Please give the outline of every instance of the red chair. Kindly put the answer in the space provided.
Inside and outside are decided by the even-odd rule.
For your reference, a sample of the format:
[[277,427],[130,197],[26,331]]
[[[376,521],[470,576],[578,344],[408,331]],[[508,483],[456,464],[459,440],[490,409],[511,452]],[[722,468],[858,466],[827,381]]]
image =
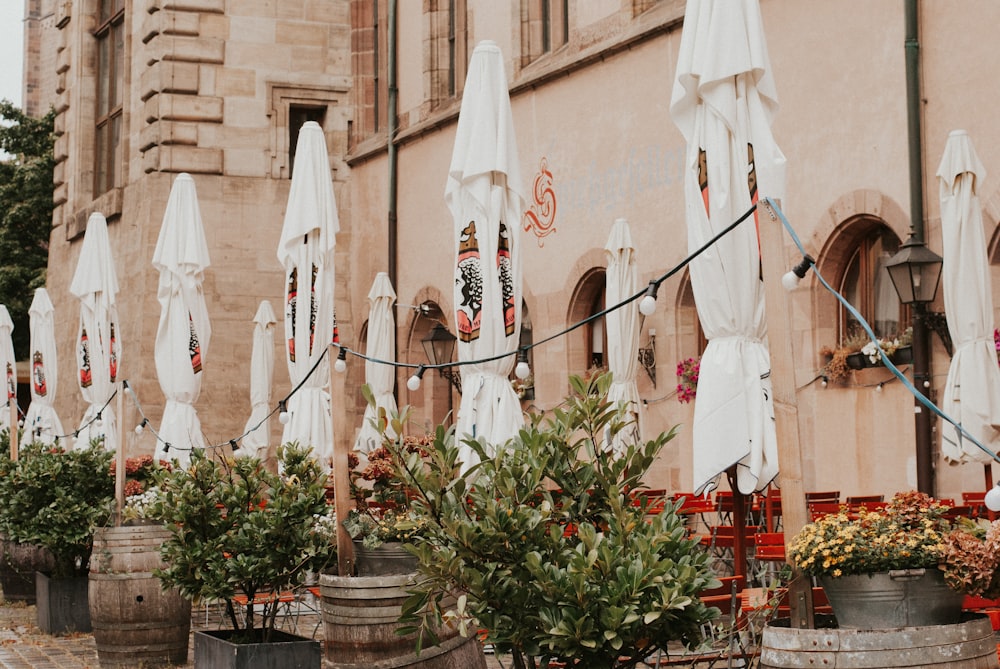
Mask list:
[[786,549],[784,532],[759,532],[754,535],[754,558],[759,561],[780,562],[786,562]]
[[827,515],[837,514],[847,510],[847,506],[843,505],[838,502],[813,502],[808,505],[811,520],[814,521]]
[[807,504],[815,502],[840,502],[840,491],[805,491],[805,497]]
[[853,506],[872,503],[879,503],[884,502],[884,495],[878,494],[880,495],[865,495],[849,496],[846,498],[846,502],[849,506]]

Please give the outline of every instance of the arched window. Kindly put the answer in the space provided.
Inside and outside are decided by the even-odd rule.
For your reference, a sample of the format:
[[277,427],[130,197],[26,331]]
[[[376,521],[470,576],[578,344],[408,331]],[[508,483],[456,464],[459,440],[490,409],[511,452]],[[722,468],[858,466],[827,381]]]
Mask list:
[[[569,338],[570,374],[582,374],[591,370],[607,368],[607,338],[604,315],[588,322],[576,330],[577,336]],[[603,311],[606,305],[606,272],[604,268],[594,268],[586,273],[580,281],[572,298],[568,320],[570,324],[575,324]]]
[[[844,243],[851,246],[840,277],[838,290],[858,311],[870,325],[878,336],[888,336],[900,333],[907,326],[908,314],[901,304],[884,265],[900,246],[900,241],[893,231],[884,223],[871,219],[862,219],[853,223],[854,233],[845,236]],[[841,341],[862,331],[856,318],[841,304],[838,317],[839,335]]]

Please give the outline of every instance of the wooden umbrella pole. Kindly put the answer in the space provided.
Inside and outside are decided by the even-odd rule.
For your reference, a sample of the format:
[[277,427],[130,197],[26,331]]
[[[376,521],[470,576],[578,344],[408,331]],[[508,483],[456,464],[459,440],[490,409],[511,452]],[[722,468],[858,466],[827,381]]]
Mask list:
[[337,536],[338,575],[343,576],[352,576],[354,567],[353,543],[349,534],[343,524],[350,510],[351,497],[350,493],[349,458],[350,447],[346,439],[336,439],[336,417],[343,410],[346,385],[346,374],[340,374],[336,372],[332,361],[336,358],[337,347],[331,343],[328,353],[329,357],[331,404],[331,433],[333,440],[333,452],[332,473],[334,481],[334,496]]
[[[782,287],[782,277],[788,270],[780,219],[762,197],[757,209],[758,229],[765,294],[765,301],[771,369],[772,393],[776,425],[777,447],[782,495],[782,521],[786,542],[798,533],[808,521],[802,473],[802,461],[800,437],[800,416],[798,411],[794,373],[794,356],[789,305],[789,293]],[[789,599],[791,610],[791,626],[797,628],[814,628],[814,614],[811,581],[793,566],[793,578],[789,586]]]
[[9,426],[9,435],[10,457],[12,461],[17,461],[19,448],[18,437],[19,426],[18,425],[18,409],[16,396],[11,397],[8,389],[8,404],[10,415]]
[[123,522],[123,514],[125,494],[126,466],[123,409],[123,398],[128,381],[123,380],[118,386],[116,401],[116,408],[118,424],[118,447],[116,451],[116,469],[115,486],[116,508],[116,526],[121,526]]

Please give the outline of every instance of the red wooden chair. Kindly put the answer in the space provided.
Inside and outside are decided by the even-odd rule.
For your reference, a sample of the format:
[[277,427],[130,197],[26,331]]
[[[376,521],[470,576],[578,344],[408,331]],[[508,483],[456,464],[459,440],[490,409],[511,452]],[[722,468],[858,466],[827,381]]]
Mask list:
[[805,491],[805,497],[807,504],[815,502],[840,502],[840,491]]
[[847,510],[847,506],[843,505],[838,502],[813,502],[808,505],[811,520],[814,521],[827,515],[837,514]]

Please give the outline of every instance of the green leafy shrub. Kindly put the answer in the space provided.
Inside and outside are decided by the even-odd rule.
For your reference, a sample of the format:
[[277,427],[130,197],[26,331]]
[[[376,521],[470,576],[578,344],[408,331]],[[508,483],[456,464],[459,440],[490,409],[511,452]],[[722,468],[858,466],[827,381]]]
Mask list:
[[56,559],[52,577],[62,578],[86,574],[93,544],[93,535],[96,528],[106,525],[114,512],[114,479],[108,475],[112,454],[97,446],[66,451],[59,447],[35,442],[22,445],[17,461],[10,461],[8,448],[0,452],[0,533],[17,542],[40,545],[48,549]]
[[[481,442],[468,441],[482,462],[462,474],[453,431],[438,427],[427,459],[401,449],[401,440],[389,444],[396,454],[401,476],[409,476],[419,493],[410,508],[427,518],[428,527],[410,549],[419,557],[421,579],[404,609],[404,619],[421,632],[420,643],[437,641],[433,630],[445,619],[455,620],[466,634],[482,628],[499,651],[511,653],[515,666],[521,669],[558,660],[570,667],[632,667],[676,639],[692,647],[702,641],[702,624],[719,616],[718,609],[706,607],[697,596],[699,590],[720,585],[708,566],[708,556],[687,533],[674,504],[667,502],[661,514],[649,515],[640,495],[643,477],[674,430],[616,455],[601,449],[606,430],[612,436],[627,425],[624,412],[604,401],[611,376],[605,374],[588,380],[570,379],[575,394],[546,421],[536,415],[517,437],[493,456]],[[404,432],[401,418],[392,425],[395,435]],[[446,610],[447,594],[457,602],[454,610]]]
[[[177,587],[183,596],[193,600],[224,600],[234,630],[242,631],[241,641],[269,641],[275,625],[278,601],[268,600],[255,604],[257,596],[278,593],[301,584],[309,571],[318,572],[336,559],[333,538],[334,524],[328,521],[332,512],[325,500],[326,477],[308,449],[290,442],[277,450],[283,474],[269,472],[258,459],[247,456],[215,461],[199,450],[192,451],[190,466],[172,471],[161,471],[157,474],[158,494],[150,514],[168,524],[173,536],[161,546],[161,554],[168,567],[155,572],[165,586]],[[234,599],[239,593],[246,597],[242,621],[237,617]],[[254,610],[259,606],[263,610],[258,622]]]

